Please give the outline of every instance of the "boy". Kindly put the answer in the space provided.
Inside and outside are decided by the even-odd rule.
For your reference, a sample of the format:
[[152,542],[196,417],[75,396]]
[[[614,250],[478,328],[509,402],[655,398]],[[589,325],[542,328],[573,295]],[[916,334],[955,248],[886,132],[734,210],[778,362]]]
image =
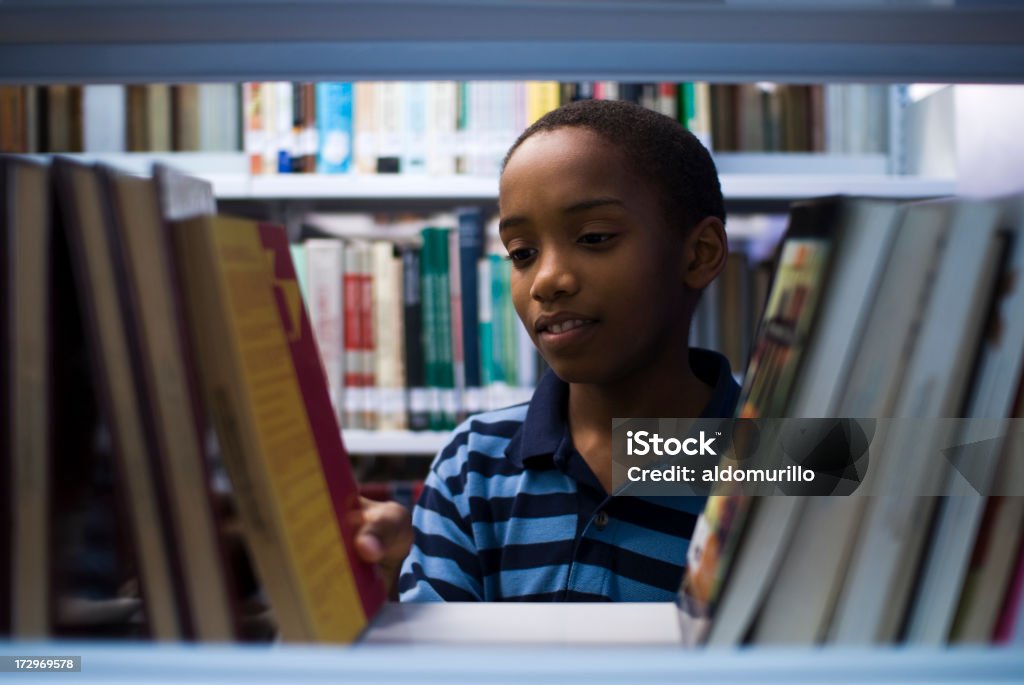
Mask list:
[[357,542],[367,560],[380,561],[388,573],[413,545],[402,567],[399,588],[402,600],[663,601],[673,598],[681,580],[689,541],[703,498],[612,496],[611,418],[731,416],[739,393],[726,360],[716,353],[688,349],[689,323],[701,292],[722,270],[727,253],[722,195],[713,161],[695,137],[670,118],[626,102],[585,100],[568,104],[542,117],[519,137],[506,156],[500,181],[500,237],[513,264],[512,297],[516,311],[550,369],[540,381],[530,403],[474,416],[462,424],[435,460],[411,523],[392,507],[370,506]]

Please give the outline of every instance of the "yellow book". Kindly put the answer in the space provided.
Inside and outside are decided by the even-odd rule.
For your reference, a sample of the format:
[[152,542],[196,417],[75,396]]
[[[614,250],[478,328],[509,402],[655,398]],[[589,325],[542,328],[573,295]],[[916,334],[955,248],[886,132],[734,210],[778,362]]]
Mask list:
[[359,509],[358,491],[329,397],[327,382],[300,294],[284,228],[228,217],[201,217],[177,223],[174,235],[188,314],[206,400],[220,437],[225,463],[236,493],[241,521],[260,577],[285,640],[345,642],[355,640],[385,600],[384,585],[375,568],[356,559],[351,515]]

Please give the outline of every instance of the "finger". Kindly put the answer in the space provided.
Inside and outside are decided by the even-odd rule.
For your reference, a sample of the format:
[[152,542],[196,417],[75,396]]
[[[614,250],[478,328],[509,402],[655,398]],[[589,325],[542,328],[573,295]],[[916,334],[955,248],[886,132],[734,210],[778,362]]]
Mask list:
[[356,551],[362,560],[371,563],[379,563],[384,557],[384,549],[379,538],[374,534],[361,531],[357,536],[355,540]]
[[410,513],[402,506],[394,502],[382,503],[378,502],[371,508],[367,508],[365,516],[366,521],[359,533],[375,536],[380,543],[382,558],[389,561],[400,560],[407,554],[413,539]]

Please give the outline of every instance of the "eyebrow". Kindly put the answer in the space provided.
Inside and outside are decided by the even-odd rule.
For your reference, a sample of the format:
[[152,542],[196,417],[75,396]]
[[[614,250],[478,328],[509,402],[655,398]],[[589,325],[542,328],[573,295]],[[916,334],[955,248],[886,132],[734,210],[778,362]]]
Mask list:
[[[620,199],[613,197],[597,197],[580,201],[572,204],[566,207],[562,210],[563,214],[570,214],[584,212],[596,208],[610,205],[615,206],[624,207],[625,203]],[[526,224],[528,220],[525,216],[517,215],[503,218],[499,221],[499,233],[519,225]]]

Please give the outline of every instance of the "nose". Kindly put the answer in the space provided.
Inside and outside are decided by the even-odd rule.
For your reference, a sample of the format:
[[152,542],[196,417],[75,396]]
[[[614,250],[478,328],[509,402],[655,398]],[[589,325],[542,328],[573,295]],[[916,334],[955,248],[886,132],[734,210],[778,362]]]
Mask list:
[[539,302],[552,301],[565,296],[574,294],[579,288],[579,280],[571,260],[559,249],[549,249],[539,253],[536,269],[530,291],[531,298]]

